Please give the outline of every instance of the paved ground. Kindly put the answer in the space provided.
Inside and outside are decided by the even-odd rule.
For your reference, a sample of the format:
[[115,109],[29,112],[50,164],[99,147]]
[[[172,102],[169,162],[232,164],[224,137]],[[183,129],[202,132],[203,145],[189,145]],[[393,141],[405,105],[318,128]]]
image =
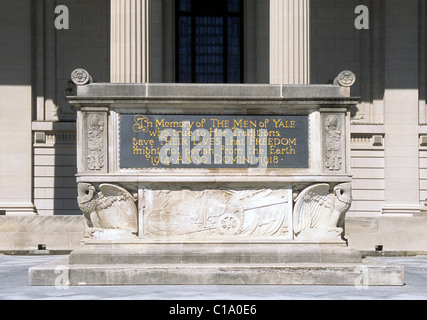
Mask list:
[[68,287],[64,289],[60,289],[53,287],[33,287],[29,285],[28,271],[30,267],[61,258],[64,256],[18,256],[0,255],[0,300],[102,300],[107,299],[120,300],[124,299],[129,300],[423,300],[427,299],[427,256],[405,257],[401,258],[389,257],[377,257],[368,259],[379,259],[384,262],[405,266],[405,286],[399,287],[360,287],[348,286],[342,287],[320,286],[175,286],[109,286],[87,287]]

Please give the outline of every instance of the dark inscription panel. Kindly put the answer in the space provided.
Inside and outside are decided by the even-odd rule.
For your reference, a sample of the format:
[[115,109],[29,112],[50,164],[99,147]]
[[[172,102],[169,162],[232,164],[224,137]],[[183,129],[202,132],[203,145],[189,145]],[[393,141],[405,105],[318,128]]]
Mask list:
[[227,116],[177,115],[157,115],[121,114],[120,119],[120,167],[125,169],[150,168],[308,168],[309,164],[308,147],[308,116],[259,116],[241,115]]

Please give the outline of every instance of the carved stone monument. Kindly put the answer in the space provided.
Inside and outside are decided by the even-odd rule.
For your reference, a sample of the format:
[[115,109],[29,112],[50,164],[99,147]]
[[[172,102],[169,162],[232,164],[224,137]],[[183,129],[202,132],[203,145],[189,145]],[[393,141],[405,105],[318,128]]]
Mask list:
[[[305,284],[370,285],[403,285],[403,271],[401,267],[366,264],[359,252],[348,248],[345,241],[345,216],[351,205],[351,176],[349,159],[350,109],[358,100],[351,97],[348,85],[352,81],[346,73],[338,78],[347,85],[312,85],[306,86],[258,85],[136,84],[111,84],[93,83],[86,71],[79,69],[73,73],[74,94],[67,98],[77,111],[78,169],[77,179],[78,203],[87,221],[87,234],[80,249],[73,252],[67,260],[57,263],[67,266],[70,284]],[[52,285],[54,280],[53,265],[32,268],[30,278],[33,285]]]

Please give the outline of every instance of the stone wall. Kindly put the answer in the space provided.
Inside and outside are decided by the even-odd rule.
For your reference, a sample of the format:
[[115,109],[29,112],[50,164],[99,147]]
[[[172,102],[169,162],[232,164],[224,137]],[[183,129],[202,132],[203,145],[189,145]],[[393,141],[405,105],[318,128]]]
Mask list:
[[[312,65],[312,83],[330,81],[339,69],[350,69],[356,73],[358,80],[352,88],[352,95],[361,97],[361,101],[353,111],[352,124],[352,150],[351,157],[353,180],[353,204],[347,218],[346,231],[350,246],[363,250],[372,250],[381,245],[384,251],[425,251],[427,220],[425,215],[426,189],[425,151],[426,119],[425,95],[426,57],[425,53],[426,39],[425,29],[426,17],[426,1],[360,1],[312,0]],[[368,30],[357,30],[353,24],[356,17],[354,10],[357,5],[365,5],[370,9]]]
[[[54,1],[46,0],[44,8],[40,6],[35,6],[35,26],[37,34],[35,45],[36,50],[35,61],[45,65],[36,66],[34,88],[38,95],[34,107],[35,118],[32,125],[33,135],[33,145],[34,203],[39,215],[81,215],[76,199],[77,195],[75,182],[76,164],[76,143],[75,122],[76,114],[65,99],[67,87],[71,72],[78,67],[89,68],[95,81],[109,81],[110,59],[109,41],[110,35],[109,29],[110,1],[106,0],[86,1],[64,1],[60,4],[67,6],[70,14],[69,29],[56,30],[53,24],[46,24],[46,20],[54,20]],[[40,36],[40,32],[44,32],[44,36]]]
[[37,250],[39,244],[46,245],[47,250],[70,250],[78,246],[83,232],[82,216],[77,204],[77,195],[75,179],[76,167],[75,124],[75,113],[65,99],[67,87],[71,71],[82,66],[90,69],[94,78],[98,81],[109,81],[109,0],[81,1],[61,1],[69,8],[70,18],[70,29],[57,30],[54,25],[56,1],[50,0],[36,1],[1,1],[0,10],[4,15],[1,21],[2,49],[0,56],[3,71],[0,76],[0,108],[7,111],[7,116],[0,119],[0,210],[7,216],[0,216],[0,251]]
[[37,209],[38,215],[81,215],[76,202],[77,195],[75,178],[76,168],[75,125],[72,123],[67,125],[65,124],[60,125],[62,130],[69,128],[69,131],[59,132],[54,131],[50,132],[39,132],[35,133],[34,148],[34,203]]
[[372,217],[347,217],[346,222],[346,236],[349,246],[352,248],[367,252],[377,252],[378,254],[391,253],[400,255],[405,254],[425,254],[427,251],[427,238],[426,234],[427,216],[389,216],[383,215]]
[[80,246],[80,242],[84,235],[85,225],[83,216],[0,216],[0,252],[5,251],[35,251],[39,250],[60,251],[68,251],[76,249]]

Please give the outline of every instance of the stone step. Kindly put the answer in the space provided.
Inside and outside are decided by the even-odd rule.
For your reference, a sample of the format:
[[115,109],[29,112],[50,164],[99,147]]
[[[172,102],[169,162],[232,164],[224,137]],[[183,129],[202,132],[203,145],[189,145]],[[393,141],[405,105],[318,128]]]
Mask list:
[[404,284],[404,268],[399,266],[370,263],[308,263],[286,264],[230,264],[200,265],[196,264],[178,265],[133,264],[101,265],[69,265],[67,259],[31,268],[29,272],[31,286],[66,286],[137,285],[341,285],[361,287],[374,286],[400,286]]
[[362,263],[362,257],[359,251],[350,249],[344,246],[337,246],[313,244],[293,244],[261,243],[253,244],[217,243],[215,244],[148,244],[133,246],[110,245],[92,246],[86,246],[72,252],[69,258],[69,265],[148,264],[231,264],[266,264],[299,263]]

